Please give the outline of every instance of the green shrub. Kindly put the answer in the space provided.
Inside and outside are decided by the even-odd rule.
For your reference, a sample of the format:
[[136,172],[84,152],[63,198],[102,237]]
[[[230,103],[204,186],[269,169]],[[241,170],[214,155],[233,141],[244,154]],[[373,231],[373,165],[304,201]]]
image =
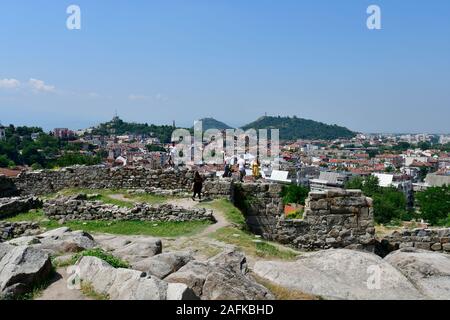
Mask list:
[[282,190],[281,195],[283,198],[283,202],[284,204],[293,203],[300,204],[304,205],[309,193],[309,188],[292,184],[288,186],[284,186]]
[[128,263],[102,250],[102,249],[97,248],[95,249],[86,250],[75,255],[73,259],[76,261],[80,259],[82,257],[89,256],[96,257],[103,260],[115,268],[129,268],[130,266]]

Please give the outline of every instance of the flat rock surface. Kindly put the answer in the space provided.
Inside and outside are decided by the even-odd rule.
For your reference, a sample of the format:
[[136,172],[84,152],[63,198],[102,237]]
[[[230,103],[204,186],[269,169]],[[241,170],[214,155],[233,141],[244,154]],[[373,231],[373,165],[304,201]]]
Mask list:
[[257,275],[283,287],[318,296],[328,299],[357,299],[361,300],[406,299],[422,299],[426,298],[400,271],[376,255],[369,253],[344,249],[336,249],[304,254],[298,260],[291,262],[269,261],[260,261],[255,263],[254,271]]
[[399,270],[425,295],[432,299],[450,300],[450,255],[446,254],[412,248],[405,248],[396,251],[385,257],[384,260],[394,266]]

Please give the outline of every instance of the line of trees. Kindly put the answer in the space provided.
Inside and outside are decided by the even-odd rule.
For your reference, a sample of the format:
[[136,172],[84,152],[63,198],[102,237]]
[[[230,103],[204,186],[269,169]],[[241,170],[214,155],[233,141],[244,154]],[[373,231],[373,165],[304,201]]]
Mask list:
[[377,223],[386,224],[397,224],[402,221],[410,221],[414,219],[422,219],[433,225],[450,226],[450,186],[446,185],[439,187],[432,187],[415,194],[416,204],[416,210],[408,209],[405,196],[402,192],[393,187],[380,187],[378,178],[374,176],[369,176],[365,178],[357,177],[350,180],[345,187],[348,189],[361,189],[365,195],[371,197],[373,200],[374,218]]
[[[0,167],[13,167],[17,165],[27,165],[36,169],[68,166],[78,164],[84,164],[88,165],[101,163],[102,159],[102,154],[93,155],[81,153],[82,146],[79,144],[70,143],[46,133],[41,128],[33,127],[15,127],[11,125],[6,128],[6,139],[0,142]],[[34,140],[31,136],[35,134],[37,135]]]

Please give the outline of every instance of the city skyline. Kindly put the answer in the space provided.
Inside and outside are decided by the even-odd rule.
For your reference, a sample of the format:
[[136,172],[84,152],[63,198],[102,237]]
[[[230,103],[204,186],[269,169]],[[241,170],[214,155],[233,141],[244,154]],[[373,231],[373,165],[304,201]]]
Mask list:
[[[217,1],[213,3],[202,1],[154,1],[118,2],[112,5],[105,1],[75,1],[81,8],[82,30],[67,30],[66,25],[66,8],[73,3],[42,0],[31,3],[21,0],[1,4],[0,33],[2,40],[0,82],[0,120],[3,125],[36,125],[48,130],[58,127],[82,129],[110,120],[117,108],[120,117],[127,121],[170,125],[174,119],[179,126],[190,127],[195,119],[212,117],[235,127],[249,123],[264,114],[301,117],[330,124],[338,124],[358,132],[415,133],[449,134],[450,94],[448,90],[450,69],[450,22],[446,17],[450,4],[445,1],[426,2],[419,0],[406,4],[383,1],[355,1],[351,3],[288,1],[278,4],[262,1],[257,3]],[[382,30],[367,30],[367,7],[372,4],[380,5],[382,15]]]

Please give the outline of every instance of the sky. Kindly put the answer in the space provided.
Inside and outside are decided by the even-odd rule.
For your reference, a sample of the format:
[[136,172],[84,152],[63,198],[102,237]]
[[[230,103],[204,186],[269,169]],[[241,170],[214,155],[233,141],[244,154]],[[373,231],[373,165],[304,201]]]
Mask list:
[[[0,0],[0,123],[7,124],[40,126],[48,130],[58,127],[85,128],[111,119],[116,111],[123,120],[171,125],[174,119],[179,126],[192,126],[195,119],[213,117],[234,126],[244,125],[263,115],[290,115],[345,126],[358,132],[415,132],[450,133],[450,1],[446,0],[339,0],[112,0]],[[81,30],[68,30],[66,8],[73,3],[81,8]],[[368,5],[377,4],[381,10],[381,30],[369,30],[366,25]]]

